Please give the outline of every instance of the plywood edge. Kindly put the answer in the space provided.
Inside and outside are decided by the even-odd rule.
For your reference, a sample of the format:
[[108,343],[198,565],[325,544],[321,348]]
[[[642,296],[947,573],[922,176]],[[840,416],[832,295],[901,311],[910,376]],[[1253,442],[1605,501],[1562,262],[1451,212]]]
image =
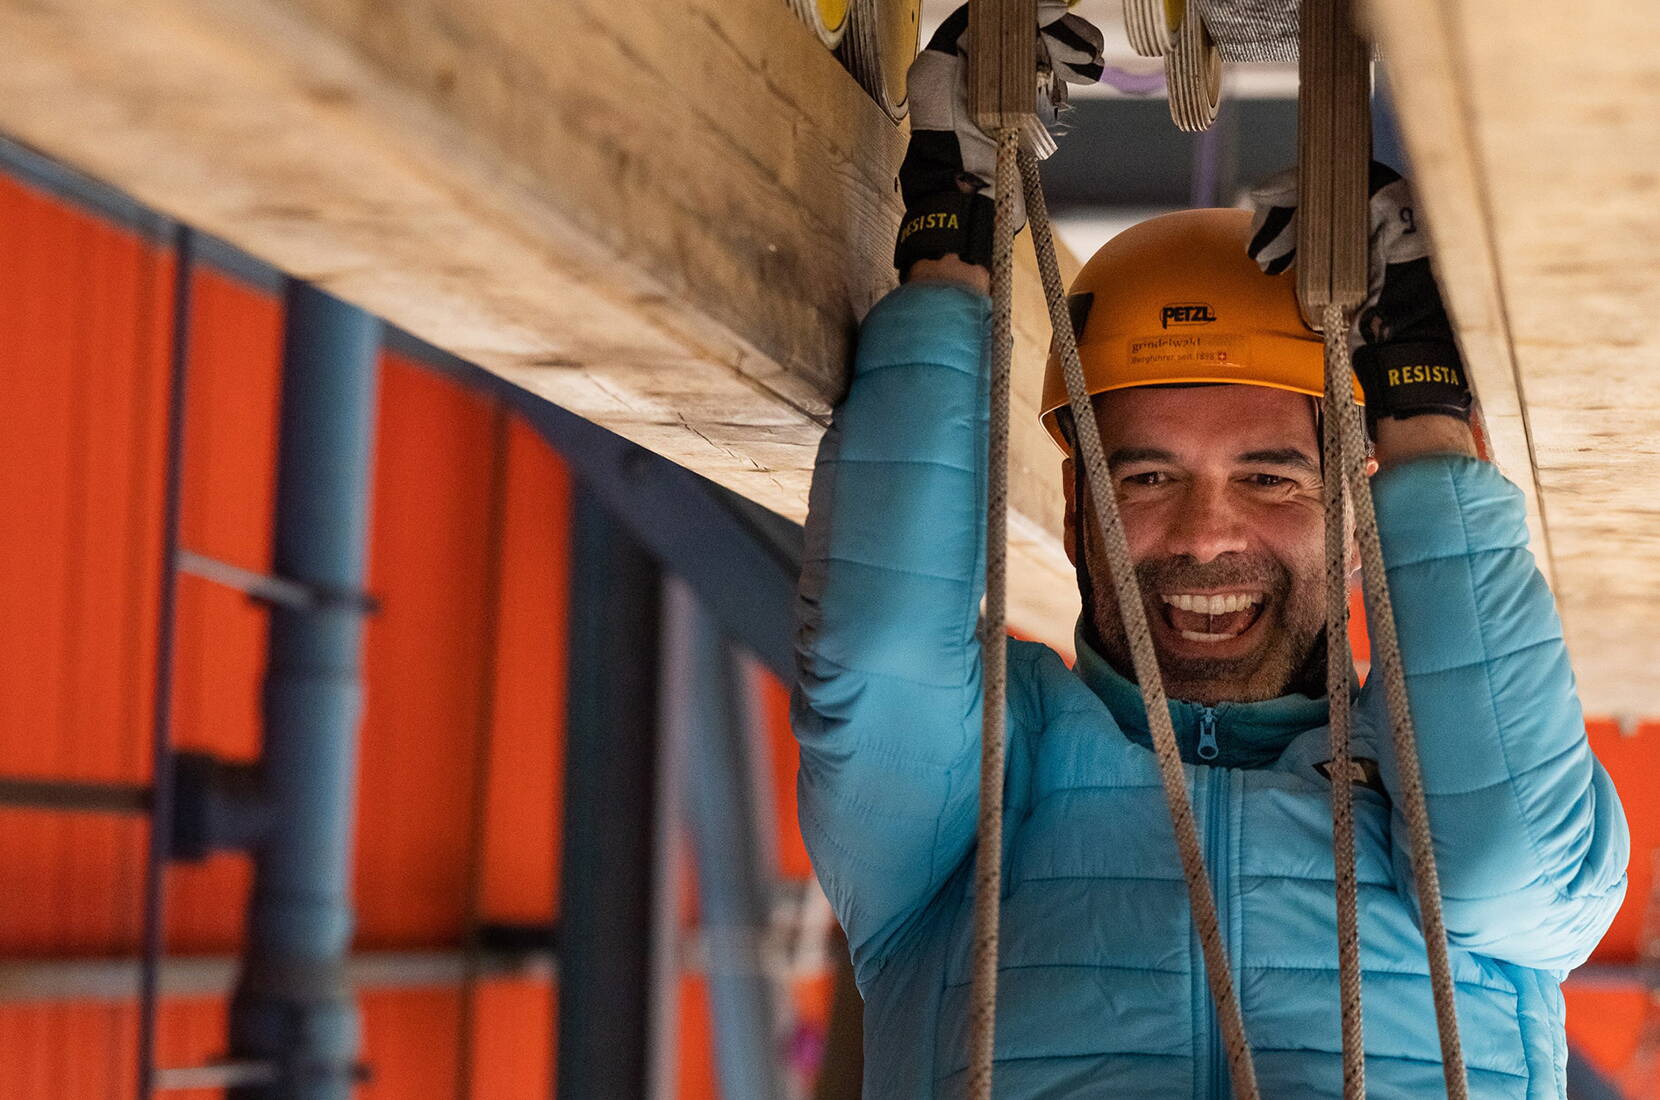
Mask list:
[[1548,581],[1554,572],[1549,532],[1535,470],[1535,462],[1485,197],[1485,170],[1478,157],[1478,137],[1470,123],[1463,65],[1449,30],[1447,5],[1432,0],[1371,0],[1365,14],[1385,64],[1411,163],[1418,202],[1435,245],[1433,254],[1437,272],[1487,427],[1492,457],[1526,496],[1529,529],[1536,558]]

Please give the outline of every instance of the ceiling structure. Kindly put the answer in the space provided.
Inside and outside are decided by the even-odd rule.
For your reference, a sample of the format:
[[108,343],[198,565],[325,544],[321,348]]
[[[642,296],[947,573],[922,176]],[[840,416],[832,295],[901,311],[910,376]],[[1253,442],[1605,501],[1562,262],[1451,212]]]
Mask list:
[[1540,520],[1534,547],[1550,571],[1588,711],[1638,715],[1660,713],[1660,632],[1653,628],[1660,601],[1660,401],[1649,377],[1660,358],[1660,5],[1599,0],[1560,6],[1538,0],[1373,0],[1370,7],[1380,48],[1389,62],[1397,104],[1450,306],[1505,469],[1537,499]]
[[[364,0],[37,0],[0,7],[0,34],[16,46],[0,75],[0,129],[793,518],[801,517],[816,441],[844,379],[849,337],[861,313],[893,283],[887,256],[899,212],[892,177],[905,137],[779,0],[692,0],[660,10],[576,0],[531,14],[509,0],[412,0],[392,6]],[[1537,551],[1560,599],[1588,709],[1603,713],[1660,713],[1648,670],[1660,662],[1660,536],[1652,403],[1639,371],[1660,352],[1660,8],[1607,0],[1562,7],[1539,0],[1371,0],[1446,285],[1500,462],[1529,496]],[[1088,251],[1116,225],[1169,206],[1232,201],[1245,183],[1289,159],[1292,79],[1284,66],[1237,68],[1218,130],[1196,138],[1161,123],[1155,64],[1112,48],[1117,83],[1146,95],[1104,90],[1082,98],[1048,178],[1078,251]],[[1013,622],[1065,649],[1075,600],[1060,544],[1055,452],[1017,408],[1011,523],[1016,553]],[[1034,391],[1048,335],[1031,280],[1024,283],[1017,390]],[[1117,5],[1085,0],[1081,9],[1117,38]],[[923,25],[950,5],[929,0]]]

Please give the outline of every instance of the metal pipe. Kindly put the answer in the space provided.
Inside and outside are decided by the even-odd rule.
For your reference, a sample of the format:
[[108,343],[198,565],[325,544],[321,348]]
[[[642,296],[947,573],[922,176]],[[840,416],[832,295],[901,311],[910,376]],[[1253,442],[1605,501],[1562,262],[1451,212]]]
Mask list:
[[165,872],[170,853],[173,789],[171,715],[177,579],[175,564],[180,537],[189,334],[192,294],[194,232],[186,225],[175,226],[172,328],[165,467],[161,565],[159,578],[156,664],[152,699],[150,823],[146,844],[142,935],[143,969],[139,994],[137,1084],[139,1100],[151,1100],[155,1082],[154,1048],[157,1023],[157,972],[164,949],[165,921]]
[[16,777],[0,777],[0,807],[52,811],[148,814],[151,803],[151,788],[147,784],[113,783],[39,779]]
[[155,1086],[158,1091],[191,1091],[252,1085],[275,1085],[280,1079],[278,1069],[270,1063],[256,1062],[219,1062],[201,1066],[164,1068],[157,1071]]
[[271,576],[237,566],[182,547],[176,554],[176,568],[180,571],[241,592],[256,600],[303,609],[335,603],[372,613],[379,608],[374,598],[362,592],[336,592],[315,586],[303,585],[284,578]]
[[[332,604],[300,608],[277,605],[271,608],[260,777],[274,826],[257,850],[243,967],[230,1012],[230,1054],[234,1061],[271,1061],[284,1067],[278,1084],[233,1087],[232,1100],[350,1100],[359,1045],[359,1016],[344,975],[352,924],[349,896],[358,729],[362,697],[359,663],[363,628],[361,608]],[[280,417],[273,574],[304,585],[343,593],[363,590],[380,325],[374,318],[302,282],[287,286],[283,392]]]
[[[499,403],[492,412],[492,455],[487,526],[488,555],[484,582],[485,628],[481,653],[478,704],[474,731],[473,766],[468,825],[464,942],[464,956],[469,962],[482,957],[481,928],[483,917],[490,790],[493,771],[492,747],[494,742],[501,639],[501,611],[510,466],[511,413]],[[471,1100],[474,1091],[478,1005],[478,976],[470,966],[464,975],[459,1001],[454,1097],[458,1100]]]
[[1623,1100],[1626,1093],[1616,1086],[1613,1080],[1598,1067],[1596,1062],[1586,1057],[1577,1045],[1570,1042],[1566,1073],[1566,1100]]
[[650,946],[658,634],[660,573],[654,560],[583,483],[578,483],[573,509],[560,945],[561,977],[558,990],[556,1094],[561,1097],[639,1097],[646,1093],[650,1030]]
[[1632,992],[1660,990],[1660,968],[1637,961],[1626,962],[1589,962],[1572,971],[1564,983],[1566,989],[1589,992]]
[[666,722],[685,723],[686,785],[682,793],[696,860],[702,942],[705,948],[720,1095],[728,1100],[768,1100],[785,1095],[775,1008],[774,969],[767,950],[772,916],[773,886],[768,848],[759,835],[754,760],[740,692],[739,671],[733,649],[686,585],[672,582],[667,588],[665,650],[669,666]]
[[[138,993],[143,959],[135,958],[31,959],[0,962],[0,1005],[31,1003],[130,1002]],[[468,964],[465,952],[452,949],[362,952],[344,959],[344,981],[353,991],[456,988],[465,981]],[[228,996],[234,990],[240,966],[238,958],[227,956],[174,956],[163,962],[157,975],[160,996],[196,998]],[[551,980],[557,973],[554,952],[543,947],[520,951],[482,951],[478,957],[478,977],[483,980],[498,977]]]
[[[653,859],[651,950],[651,1016],[647,1100],[673,1100],[680,1095],[678,1068],[681,1054],[679,1039],[681,984],[686,969],[681,924],[681,906],[685,885],[686,841],[682,800],[686,762],[687,722],[675,720],[684,708],[663,707],[658,724],[658,765],[654,800],[655,828]],[[665,631],[659,699],[677,699],[672,629]],[[685,581],[669,577],[664,586],[665,607],[672,608]]]

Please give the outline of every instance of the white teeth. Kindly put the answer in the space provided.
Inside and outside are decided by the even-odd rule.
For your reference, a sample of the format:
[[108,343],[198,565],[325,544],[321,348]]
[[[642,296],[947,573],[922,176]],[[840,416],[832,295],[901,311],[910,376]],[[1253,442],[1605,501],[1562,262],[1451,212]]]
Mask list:
[[1182,630],[1180,634],[1183,638],[1190,641],[1211,643],[1229,640],[1239,635],[1235,634],[1226,634],[1210,633]]
[[1222,614],[1245,610],[1260,602],[1263,596],[1259,593],[1216,595],[1182,594],[1167,594],[1162,597],[1166,603],[1181,610],[1212,615]]

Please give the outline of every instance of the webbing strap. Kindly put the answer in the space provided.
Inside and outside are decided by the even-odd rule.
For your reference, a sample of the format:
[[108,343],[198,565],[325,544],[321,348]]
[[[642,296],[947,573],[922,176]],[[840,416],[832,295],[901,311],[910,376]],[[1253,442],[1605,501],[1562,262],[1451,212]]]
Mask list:
[[1360,414],[1352,398],[1351,326],[1354,312],[1367,298],[1369,276],[1370,48],[1355,27],[1355,0],[1304,0],[1299,15],[1299,163],[1297,288],[1305,319],[1319,321],[1325,340],[1323,439],[1327,570],[1327,694],[1329,699],[1334,872],[1338,944],[1345,1099],[1363,1100],[1365,1093],[1363,1006],[1352,800],[1345,513],[1347,498],[1361,552],[1368,621],[1376,667],[1382,672],[1400,788],[1396,793],[1408,823],[1409,843],[1436,1012],[1447,1096],[1463,1100],[1467,1094],[1436,864],[1399,647],[1376,522]]
[[1368,214],[1366,181],[1371,156],[1369,51],[1353,26],[1349,0],[1305,0],[1299,11],[1299,177],[1296,281],[1304,318],[1325,332],[1324,414],[1322,418],[1326,555],[1326,623],[1334,873],[1344,1089],[1345,1100],[1365,1100],[1365,1072],[1362,987],[1352,800],[1351,718],[1347,554],[1346,463],[1349,452],[1340,405],[1352,406],[1348,335],[1349,319],[1368,294]]
[[982,653],[982,735],[970,1001],[969,1095],[977,1100],[989,1100],[991,1095],[1000,917],[1005,727],[1006,723],[1007,643],[1005,627],[1006,587],[1007,450],[1012,349],[1012,248],[1019,128],[1009,127],[997,130],[996,211],[991,274],[992,309],[989,430],[987,452],[987,495],[985,607],[980,626]]
[[1160,775],[1184,873],[1193,919],[1201,943],[1207,980],[1226,1049],[1234,1096],[1240,1100],[1256,1100],[1259,1094],[1239,1001],[1198,834],[1157,656],[1077,350],[1035,157],[1019,154],[1026,205],[1056,349],[1062,365],[1077,442],[1074,460],[1083,464],[1097,532],[1106,555],[1146,713]]

